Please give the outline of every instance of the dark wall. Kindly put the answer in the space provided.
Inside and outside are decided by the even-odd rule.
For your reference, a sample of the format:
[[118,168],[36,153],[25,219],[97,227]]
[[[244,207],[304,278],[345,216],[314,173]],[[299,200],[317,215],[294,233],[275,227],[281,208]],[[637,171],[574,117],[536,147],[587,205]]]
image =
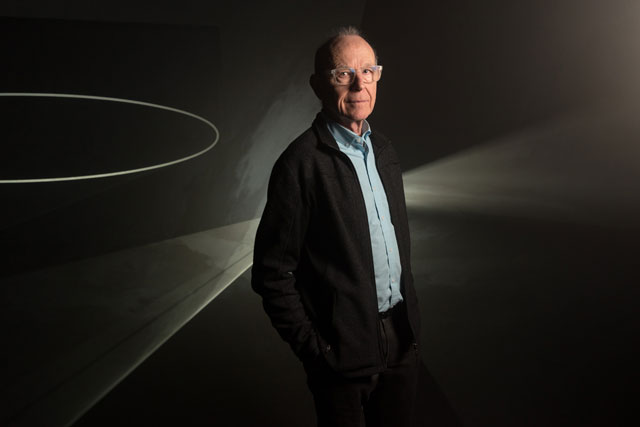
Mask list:
[[[263,202],[267,174],[278,152],[307,125],[318,105],[308,88],[307,80],[312,60],[310,53],[330,27],[351,22],[362,15],[364,30],[378,50],[385,70],[372,123],[396,142],[404,169],[411,169],[460,150],[591,107],[635,96],[638,64],[632,42],[636,35],[634,3],[566,0],[542,6],[535,2],[385,2],[377,1],[328,4],[310,1],[291,6],[285,1],[245,6],[231,2],[103,2],[93,3],[7,2],[0,9],[1,16],[33,19],[29,21],[4,20],[3,31],[11,31],[8,23],[27,22],[33,27],[104,31],[102,49],[86,45],[91,41],[68,34],[56,45],[25,33],[3,38],[4,50],[12,49],[23,85],[12,86],[5,79],[2,90],[64,90],[125,97],[182,108],[211,120],[221,132],[218,147],[195,160],[162,170],[99,181],[28,185],[1,185],[0,190],[8,208],[3,210],[0,227],[4,239],[12,242],[11,261],[4,274],[176,236],[257,217]],[[158,154],[158,147],[140,146],[142,139],[129,132],[130,141],[119,145],[129,157]],[[75,58],[66,69],[58,65],[56,58]],[[164,143],[184,150],[185,140]],[[27,158],[11,164],[24,172]],[[110,42],[119,49],[106,52],[104,47]],[[51,146],[52,142],[39,138],[41,144]],[[56,242],[55,254],[48,242]],[[28,57],[24,71],[19,66]],[[121,216],[123,203],[128,213]]]

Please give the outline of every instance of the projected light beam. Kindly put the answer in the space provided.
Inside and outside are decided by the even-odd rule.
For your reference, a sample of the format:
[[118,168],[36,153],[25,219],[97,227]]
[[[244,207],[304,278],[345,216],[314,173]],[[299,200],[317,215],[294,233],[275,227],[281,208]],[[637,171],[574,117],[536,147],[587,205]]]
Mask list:
[[640,174],[638,169],[640,128],[637,118],[640,113],[640,104],[612,104],[607,106],[583,110],[504,136],[407,172],[403,176],[407,206],[410,210],[472,213],[487,216],[500,216],[608,226],[637,228],[640,215]]
[[138,173],[166,167],[187,161],[202,155],[212,149],[218,143],[220,134],[218,130],[214,124],[202,117],[186,111],[167,106],[134,100],[120,98],[86,95],[50,93],[8,93],[0,93],[0,97],[36,97],[81,99],[122,103],[144,106],[173,112],[193,118],[197,119],[208,126],[214,131],[215,135],[211,144],[202,150],[190,155],[174,160],[149,166],[139,168],[105,173],[76,176],[23,179],[0,179],[0,184],[16,184],[72,181],[103,178]]

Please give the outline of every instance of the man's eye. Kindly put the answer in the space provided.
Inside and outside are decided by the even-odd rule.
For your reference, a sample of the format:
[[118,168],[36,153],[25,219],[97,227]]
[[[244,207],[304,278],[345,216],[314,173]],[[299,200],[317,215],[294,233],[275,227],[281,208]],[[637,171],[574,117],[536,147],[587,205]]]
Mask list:
[[340,71],[339,74],[340,77],[346,77],[350,75],[350,73],[347,69],[347,71]]
[[362,70],[363,75],[364,74],[368,74],[373,73],[373,70],[370,68],[366,68]]

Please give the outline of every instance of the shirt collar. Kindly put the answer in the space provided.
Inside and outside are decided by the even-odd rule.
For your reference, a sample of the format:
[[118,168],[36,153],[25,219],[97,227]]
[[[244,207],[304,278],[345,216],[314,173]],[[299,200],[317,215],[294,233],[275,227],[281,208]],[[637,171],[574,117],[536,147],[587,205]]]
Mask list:
[[330,132],[338,144],[345,146],[353,145],[359,148],[367,148],[367,142],[371,133],[370,124],[365,120],[363,121],[362,130],[362,136],[358,135],[330,118],[325,114],[323,114]]

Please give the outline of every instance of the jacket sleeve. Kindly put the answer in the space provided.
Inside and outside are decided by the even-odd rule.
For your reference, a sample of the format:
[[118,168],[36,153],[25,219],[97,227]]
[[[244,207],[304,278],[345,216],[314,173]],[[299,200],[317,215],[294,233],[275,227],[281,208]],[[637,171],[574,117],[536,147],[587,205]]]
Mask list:
[[311,360],[320,353],[315,329],[305,310],[296,282],[296,272],[299,262],[309,219],[308,205],[305,201],[298,176],[292,172],[282,156],[274,166],[268,186],[267,202],[256,235],[251,283],[254,290],[262,296],[263,306],[273,325],[283,339],[289,343],[295,353],[302,361]]

